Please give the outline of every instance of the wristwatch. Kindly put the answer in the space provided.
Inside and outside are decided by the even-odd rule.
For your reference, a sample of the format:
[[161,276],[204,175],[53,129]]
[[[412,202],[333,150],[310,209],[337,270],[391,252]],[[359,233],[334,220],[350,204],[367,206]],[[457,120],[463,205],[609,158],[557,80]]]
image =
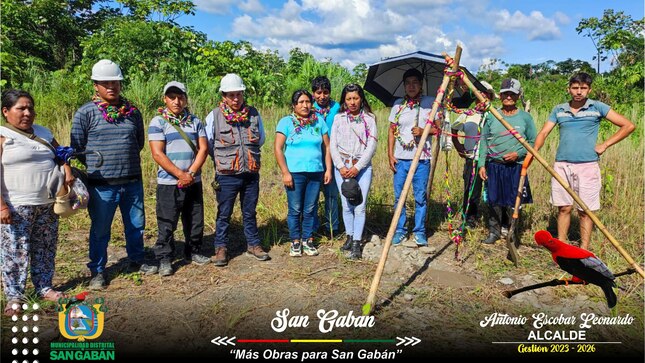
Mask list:
[[194,172],[190,170],[189,169],[188,174],[192,177],[196,176],[195,175],[195,172]]

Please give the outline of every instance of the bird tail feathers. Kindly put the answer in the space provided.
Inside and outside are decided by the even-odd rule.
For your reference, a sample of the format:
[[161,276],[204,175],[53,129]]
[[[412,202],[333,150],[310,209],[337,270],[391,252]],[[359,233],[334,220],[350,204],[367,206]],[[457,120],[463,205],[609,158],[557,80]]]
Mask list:
[[607,284],[603,286],[601,286],[601,287],[606,297],[608,306],[610,309],[614,307],[617,303],[617,297],[611,285]]

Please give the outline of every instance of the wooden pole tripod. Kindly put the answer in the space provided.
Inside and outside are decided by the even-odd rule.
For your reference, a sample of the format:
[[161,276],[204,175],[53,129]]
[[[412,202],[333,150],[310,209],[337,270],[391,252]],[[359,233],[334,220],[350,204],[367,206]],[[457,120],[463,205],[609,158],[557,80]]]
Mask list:
[[[562,179],[540,154],[518,133],[514,129],[502,116],[496,109],[490,107],[490,111],[502,124],[526,149],[557,181],[561,185],[564,187],[567,192],[591,219],[597,227],[606,237],[629,264],[633,268],[645,279],[645,273],[641,267],[634,260],[629,254],[609,232],[605,226],[573,190],[566,181]],[[467,77],[463,77],[462,80],[476,96],[480,102],[485,102],[486,100]]]
[[[413,159],[394,213],[386,238],[380,260],[373,278],[368,297],[362,308],[363,315],[369,315],[373,310],[375,304],[376,294],[384,269],[388,254],[398,221],[409,192],[416,169],[417,169],[423,148],[432,127],[434,123],[430,122],[425,125],[423,133],[418,144],[419,145]],[[442,102],[445,91],[451,79],[450,75],[445,74],[443,79],[430,113],[429,120],[434,120],[438,110],[439,106]],[[457,46],[454,59],[452,66],[453,71],[458,70],[462,50],[461,46]],[[438,141],[433,144],[433,160],[438,152]],[[431,173],[435,166],[432,166]],[[444,57],[448,56],[444,53]]]

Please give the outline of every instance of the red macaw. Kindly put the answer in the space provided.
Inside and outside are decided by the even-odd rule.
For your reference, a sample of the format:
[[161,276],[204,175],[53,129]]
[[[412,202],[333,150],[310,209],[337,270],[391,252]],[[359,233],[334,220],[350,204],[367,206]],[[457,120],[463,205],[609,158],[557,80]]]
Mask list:
[[606,297],[609,308],[613,308],[617,302],[617,297],[613,290],[615,286],[614,275],[602,261],[591,252],[563,242],[555,238],[547,231],[542,230],[535,233],[535,239],[538,245],[545,246],[552,254],[553,260],[558,264],[561,269],[573,275],[574,280],[578,279],[601,287]]

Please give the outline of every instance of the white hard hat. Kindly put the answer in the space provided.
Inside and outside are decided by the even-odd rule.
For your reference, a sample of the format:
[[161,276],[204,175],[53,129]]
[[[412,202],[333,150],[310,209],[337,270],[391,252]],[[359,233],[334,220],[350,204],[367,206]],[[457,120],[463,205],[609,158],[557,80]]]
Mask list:
[[221,79],[219,92],[225,92],[244,91],[246,88],[241,77],[236,74],[231,73],[227,74]]
[[117,64],[110,60],[103,59],[94,64],[92,70],[91,79],[95,81],[119,81],[123,80],[123,76],[120,68]]

